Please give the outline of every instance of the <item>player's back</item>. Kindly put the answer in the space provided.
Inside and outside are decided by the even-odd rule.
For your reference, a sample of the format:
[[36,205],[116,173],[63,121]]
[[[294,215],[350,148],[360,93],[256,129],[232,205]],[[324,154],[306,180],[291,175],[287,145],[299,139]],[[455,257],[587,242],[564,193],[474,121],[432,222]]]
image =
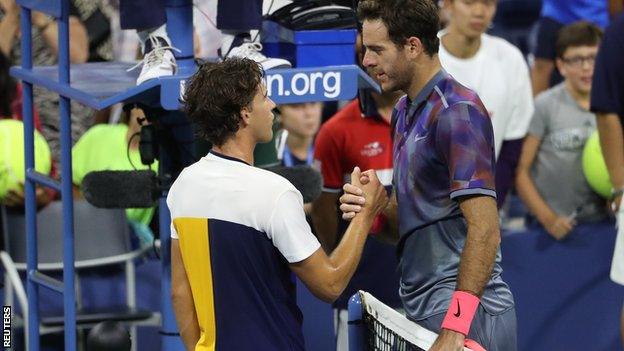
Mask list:
[[272,217],[281,215],[274,209],[282,193],[296,191],[287,180],[270,172],[250,166],[241,161],[212,152],[182,172],[172,187],[167,200],[172,216],[172,238],[178,237],[181,253],[191,287],[202,335],[195,350],[300,350],[304,348],[301,330],[301,314],[296,304],[294,285],[287,261],[277,248],[271,235]]

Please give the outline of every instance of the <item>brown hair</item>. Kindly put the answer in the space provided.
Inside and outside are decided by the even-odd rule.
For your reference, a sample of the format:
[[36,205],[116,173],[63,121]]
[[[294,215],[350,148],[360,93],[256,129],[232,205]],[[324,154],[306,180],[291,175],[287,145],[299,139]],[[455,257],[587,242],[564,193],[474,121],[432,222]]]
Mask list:
[[413,36],[419,38],[423,45],[426,52],[430,57],[438,53],[439,41],[437,34],[439,30],[439,21],[438,9],[433,0],[361,0],[358,6],[358,19],[362,22],[366,20],[381,20],[387,27],[389,36],[392,42],[399,46],[405,45],[406,39]]
[[192,76],[187,84],[183,99],[184,110],[191,121],[196,123],[199,133],[214,145],[221,146],[238,131],[241,119],[240,112],[242,108],[249,107],[262,82],[263,72],[259,64],[252,60],[245,58],[229,58],[219,63],[205,63],[201,65],[196,73]]
[[603,34],[602,30],[592,23],[585,21],[578,21],[563,27],[559,32],[556,41],[556,54],[558,58],[563,58],[564,53],[569,47],[586,46],[597,46],[602,38]]

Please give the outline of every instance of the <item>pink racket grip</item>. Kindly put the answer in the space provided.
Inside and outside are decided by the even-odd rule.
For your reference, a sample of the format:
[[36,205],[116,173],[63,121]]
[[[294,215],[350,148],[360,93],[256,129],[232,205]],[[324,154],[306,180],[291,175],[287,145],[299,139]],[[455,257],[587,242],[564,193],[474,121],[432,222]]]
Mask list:
[[487,350],[480,345],[480,344],[475,341],[471,339],[465,339],[464,346],[472,351],[485,351]]

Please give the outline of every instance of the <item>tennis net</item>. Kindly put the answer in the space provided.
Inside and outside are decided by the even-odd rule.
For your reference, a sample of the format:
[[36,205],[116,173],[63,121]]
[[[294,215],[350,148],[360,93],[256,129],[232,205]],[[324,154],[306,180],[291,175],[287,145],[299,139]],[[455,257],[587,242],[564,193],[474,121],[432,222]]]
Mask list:
[[[349,351],[422,351],[428,350],[437,338],[437,334],[409,320],[405,316],[379,301],[369,293],[360,291],[351,299],[349,308],[350,320],[350,328],[354,328],[349,334]],[[361,315],[352,315],[352,309],[361,308]],[[357,300],[359,296],[360,305]],[[465,351],[470,350],[464,347]]]

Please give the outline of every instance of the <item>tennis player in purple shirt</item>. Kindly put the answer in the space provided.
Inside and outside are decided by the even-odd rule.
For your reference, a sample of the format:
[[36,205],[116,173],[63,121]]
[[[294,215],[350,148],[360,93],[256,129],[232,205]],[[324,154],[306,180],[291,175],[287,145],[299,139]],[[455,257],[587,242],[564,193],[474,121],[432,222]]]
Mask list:
[[[401,90],[407,94],[397,104],[393,115],[394,139],[394,200],[385,211],[387,223],[384,235],[393,237],[399,245],[401,280],[399,292],[408,318],[440,335],[430,350],[461,350],[466,345],[476,350],[475,341],[489,351],[516,351],[516,319],[512,294],[501,277],[500,256],[500,235],[494,181],[494,141],[492,125],[487,112],[476,93],[461,85],[442,69],[437,55],[439,43],[437,36],[439,19],[436,6],[432,0],[405,0],[401,1],[361,0],[357,13],[363,24],[363,42],[367,52],[362,63],[374,73],[384,91]],[[347,183],[341,202],[345,220],[356,216],[362,199],[358,188]]]

